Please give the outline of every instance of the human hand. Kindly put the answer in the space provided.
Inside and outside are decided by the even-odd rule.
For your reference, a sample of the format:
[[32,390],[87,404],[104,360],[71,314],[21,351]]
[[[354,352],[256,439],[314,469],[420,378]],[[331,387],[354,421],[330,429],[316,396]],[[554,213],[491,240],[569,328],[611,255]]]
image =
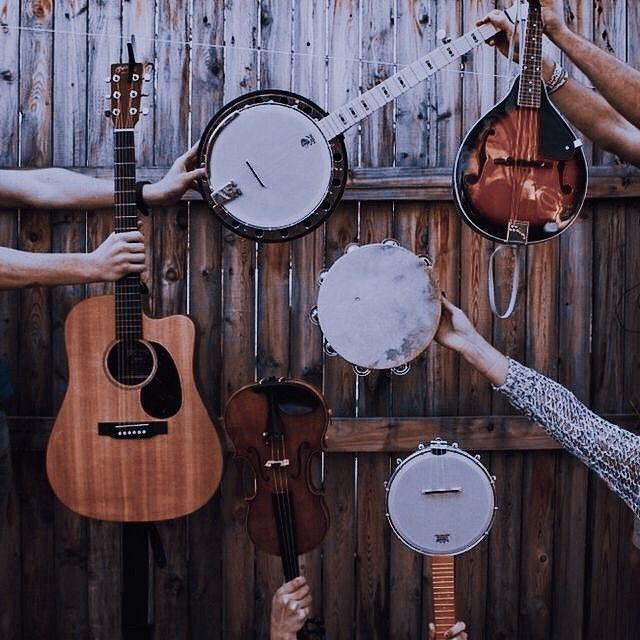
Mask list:
[[304,576],[299,576],[281,586],[275,593],[272,600],[270,627],[270,640],[295,640],[295,633],[302,628],[309,615],[312,600],[309,587]]
[[[465,630],[466,626],[464,622],[458,621],[455,625],[450,628],[445,632],[444,637],[448,639],[468,640],[468,636]],[[429,640],[436,640],[436,629],[434,623],[429,623]]]
[[115,281],[130,273],[142,273],[145,268],[145,248],[143,234],[139,231],[129,231],[120,233],[112,233],[92,252],[87,255],[89,262],[89,276],[91,281]]
[[198,143],[195,143],[189,150],[175,160],[172,166],[162,179],[156,183],[143,186],[143,200],[150,205],[168,205],[177,202],[188,189],[197,188],[196,180],[206,174],[206,169],[202,167],[196,167]]
[[552,40],[564,30],[568,29],[565,21],[564,6],[563,0],[540,0],[542,11],[542,19],[544,31]]
[[[503,56],[508,57],[509,51],[509,44],[514,35],[514,25],[507,16],[504,11],[496,9],[492,11],[483,18],[477,22],[477,26],[488,23],[491,24],[499,31],[486,42],[491,46],[495,46]],[[513,55],[514,61],[518,62],[518,49],[516,40]]]
[[462,353],[468,350],[471,345],[478,341],[480,337],[475,328],[463,311],[454,305],[442,295],[442,302],[443,306],[439,326],[434,339],[440,344],[457,352]]

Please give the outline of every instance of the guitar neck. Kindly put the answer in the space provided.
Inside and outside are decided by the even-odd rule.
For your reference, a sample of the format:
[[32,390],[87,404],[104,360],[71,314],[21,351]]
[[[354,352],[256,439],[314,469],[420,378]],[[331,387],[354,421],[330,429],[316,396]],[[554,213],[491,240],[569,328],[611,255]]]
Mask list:
[[521,107],[539,108],[541,104],[541,96],[542,86],[541,77],[542,55],[542,41],[543,29],[540,3],[536,0],[530,0],[524,44],[517,104]]
[[454,556],[431,556],[431,564],[433,599],[433,618],[436,629],[436,640],[443,640],[445,631],[456,623],[455,600],[455,589]]
[[481,44],[498,31],[488,22],[478,27],[464,35],[437,48],[349,102],[320,120],[317,124],[328,141],[341,134],[364,118],[401,95],[447,65]]
[[[133,129],[115,129],[114,134],[114,185],[115,189],[114,226],[115,232],[137,231],[137,212],[135,195],[136,171],[134,136]],[[116,339],[133,340],[142,338],[142,307],[140,278],[138,274],[129,274],[116,282],[115,287],[116,311]]]

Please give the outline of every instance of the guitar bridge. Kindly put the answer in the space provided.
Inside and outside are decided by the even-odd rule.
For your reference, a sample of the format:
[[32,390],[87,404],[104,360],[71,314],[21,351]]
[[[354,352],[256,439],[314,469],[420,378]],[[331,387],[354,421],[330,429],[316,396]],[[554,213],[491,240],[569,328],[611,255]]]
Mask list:
[[510,220],[507,227],[506,243],[515,243],[526,244],[528,239],[529,223],[528,221],[514,220]]
[[167,421],[145,421],[143,422],[102,422],[98,423],[98,435],[111,437],[118,440],[133,439],[147,439],[159,435],[164,435],[168,433],[168,426]]

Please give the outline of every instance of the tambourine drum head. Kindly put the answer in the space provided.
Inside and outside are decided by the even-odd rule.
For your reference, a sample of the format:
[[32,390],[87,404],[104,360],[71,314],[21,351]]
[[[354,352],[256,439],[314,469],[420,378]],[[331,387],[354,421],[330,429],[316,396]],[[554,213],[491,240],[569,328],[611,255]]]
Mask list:
[[332,173],[332,152],[312,117],[296,108],[274,102],[260,102],[245,106],[226,118],[212,133],[213,144],[207,150],[206,164],[210,189],[216,191],[232,180],[241,189],[242,195],[224,204],[226,211],[242,224],[265,229],[281,229],[293,226],[305,219],[321,205],[331,185]]
[[442,455],[434,455],[427,450],[411,455],[397,468],[389,482],[387,498],[388,517],[395,532],[406,545],[415,550],[428,555],[455,555],[466,551],[482,540],[491,526],[494,514],[495,494],[491,480],[485,469],[471,456],[451,449]]
[[418,356],[429,344],[437,331],[441,308],[440,297],[430,274],[430,269],[421,258],[399,246],[381,243],[361,246],[338,259],[325,275],[320,288],[317,307],[319,323],[324,337],[337,353],[352,364],[371,369],[388,369],[403,365]]

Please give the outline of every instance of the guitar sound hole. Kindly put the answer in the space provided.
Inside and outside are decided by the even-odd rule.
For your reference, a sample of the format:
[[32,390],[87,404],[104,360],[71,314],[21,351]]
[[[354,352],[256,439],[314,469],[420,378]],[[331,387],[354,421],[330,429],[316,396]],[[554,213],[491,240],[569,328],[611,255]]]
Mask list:
[[138,340],[119,340],[113,345],[108,353],[106,361],[107,368],[112,378],[122,385],[134,387],[142,384],[152,376],[156,367],[156,361],[155,354],[147,344]]

